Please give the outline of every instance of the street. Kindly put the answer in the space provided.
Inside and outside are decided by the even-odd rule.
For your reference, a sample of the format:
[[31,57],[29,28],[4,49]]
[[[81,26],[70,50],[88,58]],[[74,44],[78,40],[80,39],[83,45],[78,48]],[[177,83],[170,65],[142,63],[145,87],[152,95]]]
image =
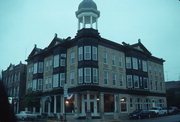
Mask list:
[[[69,120],[66,122],[180,122],[180,114],[178,114],[176,115],[167,116],[161,117],[148,119],[134,120],[120,120],[116,121],[110,120],[102,120],[98,119],[86,120]],[[39,121],[18,121],[21,122],[58,122],[56,121],[52,121],[43,120]]]

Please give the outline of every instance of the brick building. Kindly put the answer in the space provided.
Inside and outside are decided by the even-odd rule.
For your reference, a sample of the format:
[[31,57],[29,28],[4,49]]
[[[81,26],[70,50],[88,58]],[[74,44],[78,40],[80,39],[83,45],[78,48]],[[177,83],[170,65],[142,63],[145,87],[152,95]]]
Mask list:
[[[44,49],[40,49],[35,45],[27,60],[27,90],[29,89],[35,92],[38,92],[39,103],[40,103],[39,107],[34,108],[35,111],[48,114],[50,116],[64,113],[66,106],[66,112],[73,113],[76,117],[87,116],[90,112],[92,116],[114,115],[123,116],[137,109],[149,109],[157,106],[166,107],[166,102],[164,80],[163,59],[152,56],[152,55],[141,42],[140,40],[135,44],[130,45],[124,42],[120,44],[101,37],[98,31],[98,19],[100,16],[100,11],[98,11],[95,3],[91,0],[83,0],[80,4],[76,13],[76,17],[78,18],[78,30],[77,35],[73,38],[62,39],[55,36],[51,43]],[[65,84],[67,85],[69,96],[73,95],[70,101],[64,106],[65,99],[64,101],[63,89]]]

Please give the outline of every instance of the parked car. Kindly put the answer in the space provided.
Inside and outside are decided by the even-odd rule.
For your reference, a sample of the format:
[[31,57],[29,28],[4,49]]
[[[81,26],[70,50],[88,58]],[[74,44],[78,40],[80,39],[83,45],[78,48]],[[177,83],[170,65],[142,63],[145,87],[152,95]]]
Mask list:
[[149,118],[155,113],[148,110],[144,110],[140,109],[141,110],[136,110],[133,112],[129,114],[129,119],[136,119]]
[[16,114],[17,119],[24,120],[32,120],[37,119],[38,115],[39,114],[34,114],[29,111],[22,111],[18,114]]
[[154,107],[152,108],[148,111],[155,112],[157,116],[160,116],[168,114],[167,113],[167,109],[164,109],[160,107]]
[[178,113],[178,108],[174,106],[171,106],[168,110],[169,115],[170,114],[173,114]]

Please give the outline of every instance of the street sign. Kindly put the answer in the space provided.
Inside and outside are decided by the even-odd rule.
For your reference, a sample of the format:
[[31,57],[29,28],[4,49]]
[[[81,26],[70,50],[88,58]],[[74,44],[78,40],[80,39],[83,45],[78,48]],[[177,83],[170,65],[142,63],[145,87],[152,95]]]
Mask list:
[[67,97],[68,95],[68,89],[67,84],[64,84],[64,97]]

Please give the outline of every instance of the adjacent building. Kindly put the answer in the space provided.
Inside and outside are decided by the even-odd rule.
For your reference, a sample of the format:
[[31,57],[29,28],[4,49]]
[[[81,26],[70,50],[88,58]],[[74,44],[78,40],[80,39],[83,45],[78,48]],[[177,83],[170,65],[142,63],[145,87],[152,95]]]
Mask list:
[[167,91],[169,89],[176,88],[180,88],[180,81],[166,81],[165,83]]
[[14,113],[17,113],[24,109],[22,105],[22,101],[25,94],[26,86],[26,65],[21,63],[21,62],[17,65],[10,64],[8,68],[6,70],[2,71],[2,81],[5,87],[6,91],[7,92],[9,101],[12,106]]
[[[124,42],[120,44],[101,37],[98,31],[98,19],[100,16],[100,11],[98,11],[97,6],[92,0],[83,0],[80,4],[76,13],[76,17],[78,18],[78,30],[76,36],[72,39],[69,37],[65,39],[58,38],[57,33],[49,45],[43,49],[38,48],[36,45],[28,57],[27,62],[27,66],[26,91],[30,90],[34,92],[39,100],[39,106],[32,110],[49,115],[58,115],[65,112],[72,113],[77,117],[81,117],[89,115],[94,116],[99,116],[103,117],[105,114],[123,116],[137,109],[149,109],[153,107],[166,107],[166,103],[164,79],[163,59],[152,56],[152,55],[141,42],[140,38],[137,43],[131,45]],[[66,94],[66,88],[69,94],[65,96],[68,97],[66,104],[65,105],[64,90]]]

